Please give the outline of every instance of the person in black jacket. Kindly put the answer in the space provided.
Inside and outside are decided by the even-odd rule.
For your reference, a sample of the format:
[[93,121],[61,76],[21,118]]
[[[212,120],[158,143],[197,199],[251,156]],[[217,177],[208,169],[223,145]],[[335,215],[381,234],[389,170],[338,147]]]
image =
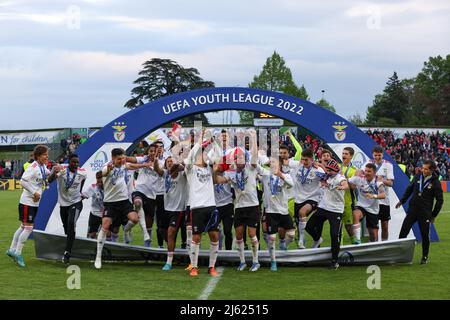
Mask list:
[[[432,160],[427,160],[423,162],[422,173],[415,176],[405,192],[399,203],[395,206],[397,208],[406,203],[412,194],[407,214],[403,222],[399,238],[406,238],[415,222],[418,222],[422,238],[422,248],[423,254],[421,264],[426,264],[428,260],[428,256],[430,243],[429,237],[430,223],[434,223],[435,219],[441,210],[443,203],[443,193],[441,184],[435,172],[436,168],[436,164]],[[436,202],[433,209],[434,198]]]

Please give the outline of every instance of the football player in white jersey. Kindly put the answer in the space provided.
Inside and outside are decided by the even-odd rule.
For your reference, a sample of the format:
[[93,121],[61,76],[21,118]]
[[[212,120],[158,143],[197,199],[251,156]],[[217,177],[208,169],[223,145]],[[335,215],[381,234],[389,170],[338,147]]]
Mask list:
[[83,199],[87,199],[91,198],[91,209],[89,217],[88,226],[88,232],[87,234],[88,238],[96,239],[100,228],[102,223],[102,219],[104,210],[103,199],[104,201],[104,194],[102,170],[96,173],[96,183],[90,186],[82,193]]
[[249,236],[251,240],[252,252],[252,265],[249,271],[256,272],[260,267],[258,258],[259,242],[256,233],[257,227],[261,219],[257,189],[257,173],[258,151],[257,146],[256,131],[250,130],[250,140],[251,156],[239,147],[234,149],[231,153],[233,161],[231,170],[225,172],[224,177],[216,177],[217,182],[225,183],[226,182],[231,183],[236,195],[235,203],[234,222],[237,248],[240,256],[240,264],[237,271],[243,271],[247,266],[245,261],[243,236],[245,231],[245,227],[247,227]]
[[[218,149],[218,159],[207,159],[207,154],[205,150],[211,141],[211,134],[208,130],[207,134],[203,131],[200,135],[199,140],[194,146],[185,160],[185,170],[189,186],[189,197],[192,220],[192,228],[193,234],[191,248],[191,260],[192,268],[190,274],[192,277],[198,276],[198,258],[202,233],[208,232],[210,240],[210,255],[208,273],[212,276],[218,275],[215,269],[215,263],[217,259],[218,251],[218,212],[217,214],[214,192],[213,169],[205,160],[213,164],[220,161],[221,153],[220,148],[214,141],[212,144],[215,149]],[[205,136],[205,142],[202,142]]]
[[139,219],[139,223],[142,229],[144,237],[144,246],[149,247],[151,246],[152,238],[152,228],[155,215],[156,207],[157,192],[159,187],[161,177],[163,173],[161,163],[157,158],[157,144],[151,144],[148,148],[148,154],[143,157],[127,157],[127,161],[134,163],[138,163],[143,164],[148,163],[152,164],[150,167],[139,170],[137,179],[135,182],[135,190],[132,194],[132,199],[136,212],[138,212]]
[[[282,166],[282,172],[285,174],[291,174],[291,169],[288,162],[292,160],[297,161],[301,159],[301,154],[303,150],[299,142],[298,141],[289,129],[285,134],[289,139],[293,145],[295,149],[295,153],[294,157],[290,157],[289,147],[284,144],[280,145],[279,150],[279,155],[283,163]],[[288,201],[288,207],[290,212],[295,216],[295,199],[294,188],[290,188],[288,191],[289,200]],[[280,241],[280,250],[287,250],[285,238],[286,232],[282,227],[279,231]]]
[[[215,193],[216,205],[219,215],[219,228],[220,230],[220,222],[223,226],[223,229],[219,231],[219,249],[221,249],[224,238],[225,238],[225,250],[232,250],[233,236],[232,232],[233,224],[234,209],[233,198],[233,190],[229,184],[215,184]],[[220,145],[222,152],[222,164],[217,167],[219,172],[225,171],[228,166],[226,162],[227,157],[232,149],[229,143],[230,139],[227,132],[224,128],[220,134]],[[210,153],[215,151],[211,150]]]
[[372,163],[365,164],[364,177],[358,176],[354,176],[348,180],[351,188],[357,190],[357,202],[353,212],[353,217],[354,225],[353,232],[356,244],[361,244],[361,228],[360,221],[364,216],[366,219],[366,224],[369,232],[370,242],[374,242],[378,241],[378,232],[379,228],[378,224],[379,216],[379,200],[384,199],[385,197],[385,188],[382,182],[377,179],[376,174],[376,166]]
[[389,236],[389,220],[391,219],[390,212],[390,190],[394,183],[393,165],[389,162],[383,159],[383,154],[384,152],[382,147],[377,145],[373,147],[372,152],[373,159],[368,162],[373,163],[376,167],[376,175],[378,180],[382,182],[385,187],[385,198],[379,201],[379,212],[378,217],[381,222],[381,228],[382,230],[381,235],[382,241],[388,240]]
[[33,154],[35,161],[26,169],[20,181],[20,185],[24,188],[19,203],[19,221],[21,221],[20,227],[16,230],[10,247],[6,254],[17,262],[20,267],[25,267],[25,263],[22,254],[22,250],[26,241],[33,230],[34,222],[37,214],[40,201],[43,191],[47,186],[47,178],[50,174],[50,172],[47,168],[48,154],[48,147],[44,145],[39,145],[34,148]]
[[[164,242],[164,238],[165,240],[167,236],[166,231],[168,231],[161,227],[164,219],[165,209],[164,204],[165,192],[164,179],[161,175],[157,180],[156,187],[156,203],[155,201],[156,207],[155,214],[156,218],[157,234],[157,240],[159,248],[163,248]],[[156,157],[159,162],[159,168],[163,168],[165,161],[165,154],[164,143],[161,141],[156,141],[155,144],[157,148],[156,151]]]
[[164,215],[162,216],[161,227],[168,245],[168,252],[166,264],[164,265],[163,270],[166,271],[172,269],[172,264],[177,233],[184,218],[184,212],[186,209],[186,176],[184,172],[184,167],[178,163],[174,163],[172,157],[169,156],[165,162],[165,167],[163,176],[165,183],[165,195],[164,199],[165,211]]
[[118,148],[114,148],[111,153],[112,157],[112,161],[105,165],[102,170],[104,189],[104,214],[102,220],[102,227],[98,235],[97,242],[97,252],[95,262],[95,268],[100,269],[102,265],[102,252],[107,233],[111,225],[116,226],[120,226],[124,221],[128,221],[124,229],[124,233],[128,233],[134,225],[139,222],[139,218],[129,198],[128,181],[129,177],[128,170],[134,170],[144,168],[150,168],[154,164],[150,162],[139,164],[125,163],[125,150]]
[[316,169],[313,158],[313,152],[309,149],[304,149],[301,154],[301,161],[290,160],[289,165],[292,169],[291,174],[294,184],[295,195],[294,216],[297,223],[299,237],[298,242],[298,246],[300,249],[304,249],[306,244],[305,234],[305,230],[307,218],[311,213],[317,209],[318,203],[321,197],[321,180],[325,173],[322,168],[318,167]]
[[277,271],[277,267],[275,251],[276,234],[278,233],[278,229],[282,228],[286,230],[286,247],[294,240],[295,234],[295,228],[291,217],[288,210],[288,189],[293,186],[292,176],[283,174],[281,167],[281,161],[279,158],[271,157],[270,162],[270,170],[264,168],[258,165],[257,169],[263,183],[265,211],[266,217],[267,231],[269,235],[269,250],[271,258],[271,271]]
[[69,165],[57,165],[54,172],[48,179],[50,184],[53,180],[57,180],[58,198],[58,202],[60,206],[60,215],[66,237],[66,247],[62,258],[62,262],[67,265],[70,263],[70,257],[76,234],[76,224],[83,207],[82,202],[82,190],[87,177],[87,173],[85,169],[79,167],[79,157],[75,153],[68,156]]
[[330,224],[330,231],[332,258],[330,268],[335,269],[339,268],[338,258],[340,247],[340,239],[342,223],[342,216],[344,212],[345,202],[345,190],[349,188],[346,178],[340,174],[340,167],[336,160],[332,159],[324,164],[325,170],[327,174],[326,180],[322,180],[324,191],[323,195],[318,205],[318,209],[311,217],[308,221],[305,229],[312,237],[314,241],[313,248],[318,248],[323,241],[321,236],[324,222],[328,220]]

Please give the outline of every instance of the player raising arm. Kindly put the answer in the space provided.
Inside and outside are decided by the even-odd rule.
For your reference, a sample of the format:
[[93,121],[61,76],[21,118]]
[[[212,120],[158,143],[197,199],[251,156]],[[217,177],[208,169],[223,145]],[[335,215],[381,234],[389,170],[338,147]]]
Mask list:
[[107,233],[111,225],[118,226],[123,222],[129,220],[124,228],[125,233],[130,232],[131,228],[140,221],[129,199],[128,184],[128,170],[136,170],[142,168],[151,168],[152,163],[148,162],[141,164],[133,164],[125,162],[125,150],[118,148],[114,148],[111,153],[112,157],[112,161],[105,165],[102,170],[104,189],[104,214],[102,220],[102,227],[98,235],[97,242],[97,253],[95,261],[95,268],[100,269],[102,265],[102,252]]
[[323,196],[318,205],[318,210],[309,220],[306,226],[306,230],[312,237],[314,241],[313,248],[318,248],[323,241],[321,235],[324,222],[328,220],[330,224],[330,231],[332,258],[330,268],[335,269],[339,268],[338,257],[340,246],[340,238],[341,221],[345,205],[344,200],[345,190],[349,188],[347,181],[344,176],[340,174],[340,168],[338,163],[333,158],[325,163],[324,167],[327,174],[326,180],[322,182],[324,189]]
[[51,182],[56,179],[58,192],[58,202],[60,206],[60,215],[66,237],[66,244],[65,251],[62,258],[62,262],[67,265],[70,263],[70,256],[74,240],[75,240],[76,224],[83,207],[82,202],[82,197],[81,193],[87,176],[86,170],[82,168],[79,168],[79,157],[75,154],[71,154],[68,159],[69,161],[69,165],[57,166],[47,181]]

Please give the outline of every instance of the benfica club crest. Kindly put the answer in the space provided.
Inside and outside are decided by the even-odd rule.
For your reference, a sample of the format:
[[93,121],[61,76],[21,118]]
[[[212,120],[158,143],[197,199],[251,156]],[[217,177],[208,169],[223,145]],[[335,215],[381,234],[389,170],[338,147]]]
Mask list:
[[124,140],[125,138],[125,132],[124,130],[127,126],[122,122],[116,122],[115,121],[114,126],[111,127],[117,131],[114,132],[114,136],[115,140],[119,142]]
[[346,132],[343,130],[348,127],[347,126],[344,122],[335,122],[333,126],[331,126],[337,130],[334,134],[336,140],[339,141],[343,141],[346,137]]

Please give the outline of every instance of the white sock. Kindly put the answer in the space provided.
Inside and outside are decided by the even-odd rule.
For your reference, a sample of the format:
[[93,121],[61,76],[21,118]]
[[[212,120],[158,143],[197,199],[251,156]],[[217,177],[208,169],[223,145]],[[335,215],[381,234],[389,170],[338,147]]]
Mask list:
[[145,216],[144,210],[141,207],[139,211],[138,210],[139,224],[142,230],[144,238],[144,241],[149,240],[151,239],[146,227]]
[[210,268],[215,266],[216,261],[217,259],[218,253],[218,249],[219,243],[217,242],[211,242],[210,245],[210,249],[209,266]]
[[305,236],[306,220],[305,218],[301,218],[299,224],[299,244],[305,244]]
[[237,250],[239,254],[240,258],[240,263],[245,263],[244,245],[243,239],[240,240],[236,239]]
[[259,263],[258,255],[259,243],[258,238],[255,236],[251,238],[252,248],[252,255],[253,261],[252,261],[255,265],[255,263]]
[[295,229],[291,230],[290,229],[287,233],[286,231],[286,247],[289,247],[290,243],[292,243],[295,237]]
[[18,239],[18,242],[16,248],[15,254],[17,255],[21,255],[22,251],[23,248],[29,236],[32,232],[33,230],[33,226],[24,226],[24,230],[21,233]]
[[127,232],[131,230],[136,224],[131,221],[132,220],[128,220],[128,221],[123,230],[125,231],[123,232]]
[[99,259],[101,259],[102,255],[102,252],[106,237],[107,231],[105,231],[104,232],[103,227],[98,234],[97,241],[97,252],[96,257]]
[[360,241],[361,239],[361,225],[360,223],[358,224],[353,224],[352,226],[353,232],[355,239],[355,240]]
[[275,234],[273,235],[269,235],[269,249],[271,260],[272,261],[276,261],[275,252],[275,248],[276,236]]
[[186,243],[186,248],[189,255],[191,262],[192,260],[191,256],[191,252],[192,234],[192,227],[191,225],[187,225],[186,228],[186,238],[187,236]]
[[16,230],[16,231],[13,237],[13,239],[10,247],[10,251],[15,252],[19,238],[24,229],[22,225]]
[[173,258],[174,252],[168,252],[167,258],[167,262],[166,263],[170,265],[172,265]]
[[200,244],[193,241],[191,241],[191,255],[190,255],[192,267],[197,268],[198,268],[198,257],[200,248]]

